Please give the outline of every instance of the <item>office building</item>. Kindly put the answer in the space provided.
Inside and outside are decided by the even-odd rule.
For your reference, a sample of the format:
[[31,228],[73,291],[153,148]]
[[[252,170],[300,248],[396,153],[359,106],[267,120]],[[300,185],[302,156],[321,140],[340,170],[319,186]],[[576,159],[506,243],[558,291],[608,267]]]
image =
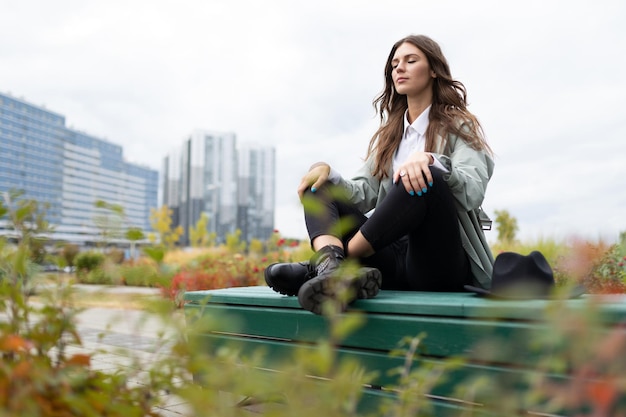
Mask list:
[[[100,138],[66,127],[63,115],[6,94],[0,94],[0,193],[4,193],[12,189],[24,191],[23,198],[32,199],[49,206],[46,212],[46,219],[53,228],[52,238],[84,245],[91,245],[99,242],[100,230],[94,222],[95,217],[102,216],[102,210],[93,206],[97,199],[123,207],[125,218],[122,227],[138,227],[147,233],[151,230],[149,218],[151,208],[156,208],[158,203],[158,171],[143,166],[125,162],[122,147]],[[6,219],[0,226],[0,232],[8,234]]]
[[242,233],[242,239],[249,241],[254,238],[262,240],[268,239],[274,231],[275,181],[275,152],[274,148],[246,145],[239,147],[238,156],[238,193],[237,224]]
[[241,240],[248,240],[255,238],[263,240],[269,237],[274,228],[274,150],[270,148],[261,148],[245,147],[238,151],[235,134],[209,131],[199,129],[192,132],[183,142],[181,147],[173,150],[164,158],[163,169],[163,204],[172,210],[172,226],[182,226],[184,233],[180,243],[187,246],[190,242],[189,237],[189,227],[194,227],[204,213],[208,219],[207,232],[215,235],[217,243],[224,243],[227,235],[233,233],[238,229],[242,231]]

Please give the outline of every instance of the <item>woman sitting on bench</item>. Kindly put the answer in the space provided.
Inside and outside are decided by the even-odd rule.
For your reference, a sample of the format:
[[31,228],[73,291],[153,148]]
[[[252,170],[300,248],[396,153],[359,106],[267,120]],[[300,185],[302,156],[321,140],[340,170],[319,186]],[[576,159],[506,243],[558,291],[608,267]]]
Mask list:
[[[339,266],[347,258],[358,260],[363,267],[351,276],[344,277],[351,291],[343,307],[356,299],[375,297],[380,289],[428,291],[463,291],[467,284],[489,289],[493,259],[478,219],[478,214],[494,164],[480,124],[475,116],[467,110],[466,91],[462,83],[453,79],[447,61],[437,43],[424,35],[412,35],[395,42],[386,63],[384,91],[373,101],[381,120],[381,125],[370,141],[364,166],[352,179],[345,179],[326,163],[315,163],[301,181],[298,190],[301,200],[313,200],[322,210],[305,210],[305,220],[312,247],[316,252],[309,262],[272,264],[265,270],[265,278],[268,285],[279,293],[298,296],[299,303],[305,309],[321,315],[323,302],[336,295],[333,281],[340,275]],[[340,230],[338,224],[349,226]]]

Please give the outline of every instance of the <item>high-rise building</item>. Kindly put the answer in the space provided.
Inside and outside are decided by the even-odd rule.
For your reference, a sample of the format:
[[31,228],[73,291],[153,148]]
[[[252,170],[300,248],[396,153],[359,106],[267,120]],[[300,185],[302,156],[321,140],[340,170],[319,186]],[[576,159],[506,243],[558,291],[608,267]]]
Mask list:
[[182,146],[172,151],[164,158],[163,173],[163,204],[172,210],[172,226],[182,226],[184,233],[180,243],[184,245],[190,244],[189,233],[190,227],[194,227],[204,213],[208,219],[207,232],[215,234],[218,243],[224,243],[227,234],[233,233],[238,229],[242,231],[242,240],[249,240],[253,238],[266,239],[274,230],[274,150],[270,148],[245,148],[238,151],[234,133],[224,133],[201,130],[195,130],[184,141]]
[[[32,199],[50,206],[46,211],[46,219],[53,228],[53,239],[82,244],[92,244],[99,241],[100,230],[93,220],[103,211],[94,206],[98,200],[122,206],[125,218],[123,227],[137,227],[148,233],[151,228],[149,218],[151,208],[156,208],[158,196],[158,171],[139,165],[124,161],[122,147],[102,139],[66,127],[64,116],[10,95],[0,94],[0,194],[16,189],[24,192],[23,198]],[[0,227],[0,231],[6,231],[6,220]]]
[[194,226],[204,212],[208,218],[208,232],[215,233],[218,239],[236,230],[236,178],[237,172],[236,139],[234,134],[195,130],[184,140],[183,145],[166,156],[163,169],[163,204],[173,211],[172,226],[182,226],[183,230],[181,244],[185,245],[189,244],[189,228]]
[[239,148],[238,173],[238,193],[237,224],[242,233],[242,239],[249,241],[254,238],[265,240],[272,235],[274,228],[275,194],[275,148],[248,145],[244,145]]

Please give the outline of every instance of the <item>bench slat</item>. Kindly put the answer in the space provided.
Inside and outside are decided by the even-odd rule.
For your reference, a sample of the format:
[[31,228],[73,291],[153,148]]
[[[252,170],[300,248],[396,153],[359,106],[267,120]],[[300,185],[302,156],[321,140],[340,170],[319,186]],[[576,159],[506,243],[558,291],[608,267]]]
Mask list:
[[[463,356],[473,361],[496,363],[502,362],[519,366],[532,366],[542,352],[535,352],[529,344],[547,329],[544,324],[528,322],[509,322],[455,318],[427,317],[369,313],[366,326],[356,330],[341,342],[343,346],[386,353],[396,348],[404,336],[417,336],[425,332],[422,354],[426,356],[442,357]],[[301,343],[313,343],[329,335],[328,323],[324,318],[300,309],[260,308],[253,306],[210,304],[203,307],[191,304],[186,307],[189,312],[201,308],[206,315],[220,318],[229,324],[228,332],[269,339],[283,339]],[[477,349],[478,344],[486,340],[516,342],[517,352],[513,358],[506,350],[486,350]]]
[[[265,353],[263,366],[273,369],[282,369],[293,361],[295,350],[316,350],[315,345],[295,345],[289,342],[253,339],[243,336],[219,334],[213,334],[192,335],[194,344],[206,352],[216,352],[223,347],[227,347],[237,350],[242,358],[248,357],[260,351]],[[447,411],[457,411],[468,408],[480,408],[480,406],[460,403],[454,399],[459,381],[465,381],[473,377],[483,376],[489,378],[507,382],[518,390],[522,390],[528,386],[527,382],[535,375],[535,371],[511,368],[501,368],[468,364],[464,364],[459,367],[446,371],[446,378],[433,388],[430,395],[437,398],[432,400]],[[404,365],[404,358],[390,356],[383,353],[368,352],[346,348],[338,348],[337,352],[339,361],[350,360],[358,361],[361,366],[369,372],[376,371],[377,375],[371,381],[372,385],[383,387],[392,387],[398,385],[398,374],[387,371]],[[359,405],[360,409],[365,410],[373,406],[381,406],[377,403],[370,403],[374,398],[378,402],[382,397],[390,400],[395,399],[395,394],[390,391],[385,391],[366,389],[366,394],[373,395],[373,398],[364,397]],[[414,361],[413,368],[424,366],[440,369],[445,366],[444,361],[420,358]],[[562,381],[564,377],[554,376],[550,379]],[[482,398],[475,398],[474,401],[480,402]],[[320,378],[324,375],[312,375]]]
[[[396,291],[382,290],[374,299],[358,300],[352,304],[351,309],[390,314],[477,318],[491,318],[496,317],[507,320],[542,320],[548,300],[496,300],[477,296],[472,293],[451,293]],[[277,293],[267,286],[253,286],[201,291],[185,292],[184,299],[192,303],[203,303],[209,296],[212,304],[254,305],[301,309],[296,297],[288,297]],[[626,315],[626,295],[596,296],[585,295],[577,299],[567,300],[569,308],[585,308],[588,300],[597,298],[603,300],[604,323],[616,323],[622,321]]]

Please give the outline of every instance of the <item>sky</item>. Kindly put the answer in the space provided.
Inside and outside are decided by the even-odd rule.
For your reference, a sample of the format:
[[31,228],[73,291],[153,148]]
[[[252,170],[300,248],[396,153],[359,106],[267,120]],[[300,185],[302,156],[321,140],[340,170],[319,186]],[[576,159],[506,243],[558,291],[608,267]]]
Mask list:
[[[393,43],[409,34],[426,34],[438,42],[447,58],[454,78],[466,85],[470,111],[477,116],[495,153],[495,170],[482,208],[495,219],[495,210],[507,210],[517,221],[520,240],[578,237],[614,241],[626,228],[626,5],[623,0],[456,1],[270,0],[0,0],[0,90],[65,116],[67,126],[123,146],[125,160],[160,170],[163,158],[195,129],[236,133],[238,143],[273,146],[277,150],[275,227],[286,237],[306,238],[302,210],[295,188],[312,163],[325,160],[347,178],[361,166],[370,139],[379,123],[371,102],[383,89],[383,67]],[[487,233],[488,241],[497,241],[496,230]]]

